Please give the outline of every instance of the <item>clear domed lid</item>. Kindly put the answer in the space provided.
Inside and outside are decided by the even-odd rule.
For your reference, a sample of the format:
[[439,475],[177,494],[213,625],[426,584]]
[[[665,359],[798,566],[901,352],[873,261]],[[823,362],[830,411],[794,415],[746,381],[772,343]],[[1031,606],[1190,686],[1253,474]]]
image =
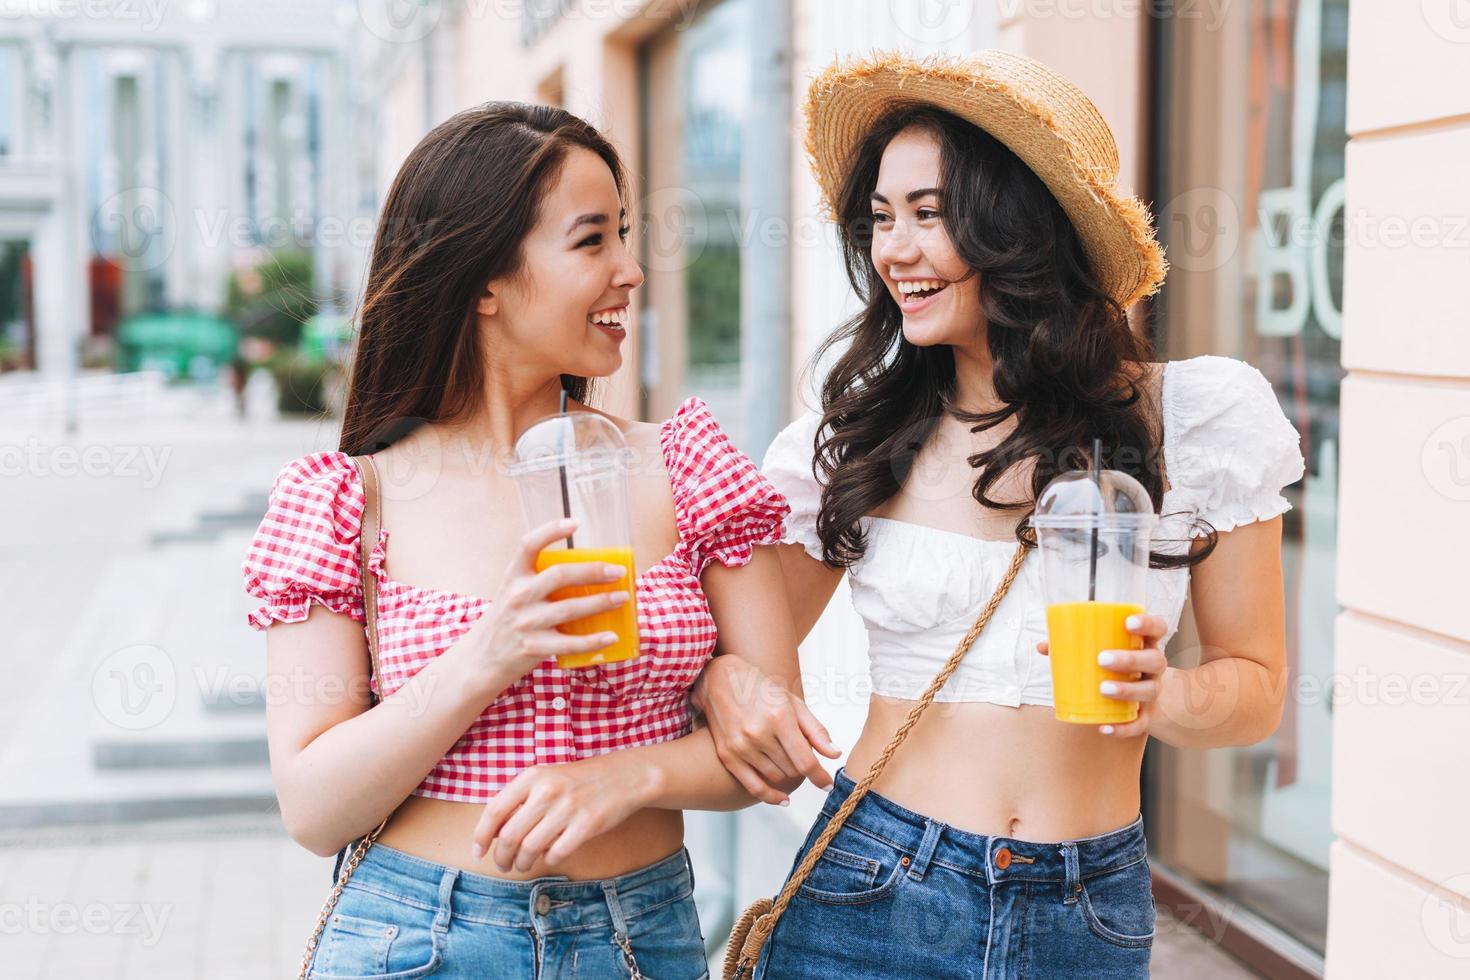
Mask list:
[[533,424],[517,440],[509,473],[513,476],[564,466],[569,473],[582,474],[613,467],[627,468],[633,454],[621,432],[612,422],[592,411],[577,411],[549,416]]
[[1031,522],[1034,528],[1061,528],[1140,529],[1152,527],[1158,522],[1147,490],[1135,479],[1123,471],[1100,470],[1096,481],[1087,470],[1074,470],[1063,473],[1047,484],[1039,498]]

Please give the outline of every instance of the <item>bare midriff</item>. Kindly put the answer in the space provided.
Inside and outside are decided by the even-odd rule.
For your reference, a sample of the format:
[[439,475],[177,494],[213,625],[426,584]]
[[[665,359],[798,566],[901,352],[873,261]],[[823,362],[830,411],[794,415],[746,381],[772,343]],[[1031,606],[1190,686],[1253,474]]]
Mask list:
[[575,881],[598,880],[615,877],[654,863],[677,852],[683,846],[684,828],[682,811],[652,808],[641,810],[614,829],[587,842],[571,856],[553,867],[539,861],[527,871],[504,871],[493,862],[494,848],[477,862],[471,855],[472,833],[484,811],[485,804],[456,802],[411,795],[396,811],[377,841],[428,861],[506,880],[527,880],[543,876],[564,875]]
[[[910,810],[967,832],[1038,842],[1058,842],[1102,834],[1129,825],[1140,813],[1139,781],[1145,737],[1122,739],[1100,734],[1097,726],[1058,722],[1050,706],[935,701],[929,706],[872,789]],[[860,782],[917,703],[873,695],[864,729],[845,763],[848,776]]]

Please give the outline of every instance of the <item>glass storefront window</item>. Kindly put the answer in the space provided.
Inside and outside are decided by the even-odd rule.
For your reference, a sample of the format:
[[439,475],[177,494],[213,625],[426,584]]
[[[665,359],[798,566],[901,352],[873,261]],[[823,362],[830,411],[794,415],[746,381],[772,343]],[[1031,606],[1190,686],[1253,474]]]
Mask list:
[[[1294,507],[1284,516],[1283,553],[1290,686],[1279,732],[1261,745],[1199,752],[1152,743],[1146,773],[1150,834],[1155,861],[1211,893],[1222,907],[1253,913],[1318,955],[1325,946],[1330,825],[1331,707],[1329,698],[1336,604],[1334,568],[1337,492],[1343,232],[1347,0],[1258,0],[1231,8],[1216,22],[1177,17],[1161,21],[1156,142],[1160,231],[1173,267],[1157,306],[1158,347],[1167,360],[1212,353],[1241,358],[1258,367],[1273,384],[1285,412],[1302,436],[1307,476],[1285,492]],[[1170,650],[1171,664],[1189,666],[1199,641],[1188,616]]]
[[687,30],[671,32],[648,46],[643,59],[646,195],[638,218],[644,237],[644,262],[649,274],[647,296],[655,324],[643,353],[643,380],[653,394],[646,417],[666,417],[691,393],[704,399],[737,445],[743,440],[741,337],[742,135],[751,102],[750,0],[724,0],[705,9]]

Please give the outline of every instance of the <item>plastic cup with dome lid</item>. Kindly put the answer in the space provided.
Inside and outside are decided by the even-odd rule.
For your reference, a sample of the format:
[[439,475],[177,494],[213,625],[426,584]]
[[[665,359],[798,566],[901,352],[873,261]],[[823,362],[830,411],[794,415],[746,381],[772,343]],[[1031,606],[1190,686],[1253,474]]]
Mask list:
[[508,471],[515,483],[528,528],[571,517],[577,523],[571,535],[538,553],[535,566],[538,573],[558,563],[587,562],[619,565],[627,570],[623,577],[605,584],[572,586],[554,591],[549,598],[553,601],[619,590],[627,593],[630,600],[618,607],[557,626],[558,631],[570,635],[616,634],[618,641],[597,651],[556,656],[562,669],[578,669],[637,658],[639,651],[634,560],[629,509],[628,473],[633,455],[617,426],[602,416],[590,411],[567,412],[565,391],[559,413],[535,422],[518,438]]
[[1049,482],[1040,495],[1030,523],[1036,534],[1041,568],[1056,719],[1066,722],[1090,724],[1126,723],[1138,718],[1138,703],[1104,696],[1100,689],[1101,682],[1138,680],[1138,674],[1109,671],[1098,664],[1098,654],[1107,649],[1142,649],[1142,639],[1126,630],[1127,617],[1145,612],[1151,538],[1158,521],[1149,494],[1135,478],[1118,470],[1100,469],[1101,447],[1095,443],[1090,468],[1066,471]]

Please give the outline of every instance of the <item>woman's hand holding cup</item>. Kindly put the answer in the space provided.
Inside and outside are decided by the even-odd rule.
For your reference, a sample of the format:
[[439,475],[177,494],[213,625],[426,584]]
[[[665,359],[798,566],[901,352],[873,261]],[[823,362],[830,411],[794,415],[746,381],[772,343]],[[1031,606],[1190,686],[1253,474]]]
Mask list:
[[625,567],[599,562],[572,562],[553,565],[537,573],[536,556],[547,546],[570,535],[575,529],[575,520],[549,521],[523,536],[507,568],[501,586],[490,607],[465,636],[472,642],[456,644],[455,650],[464,648],[473,659],[472,672],[494,690],[492,697],[554,655],[597,652],[619,641],[616,633],[569,635],[558,631],[557,627],[570,621],[619,608],[631,598],[626,592],[616,591],[559,600],[550,599],[552,593],[571,586],[603,586],[627,575]]

